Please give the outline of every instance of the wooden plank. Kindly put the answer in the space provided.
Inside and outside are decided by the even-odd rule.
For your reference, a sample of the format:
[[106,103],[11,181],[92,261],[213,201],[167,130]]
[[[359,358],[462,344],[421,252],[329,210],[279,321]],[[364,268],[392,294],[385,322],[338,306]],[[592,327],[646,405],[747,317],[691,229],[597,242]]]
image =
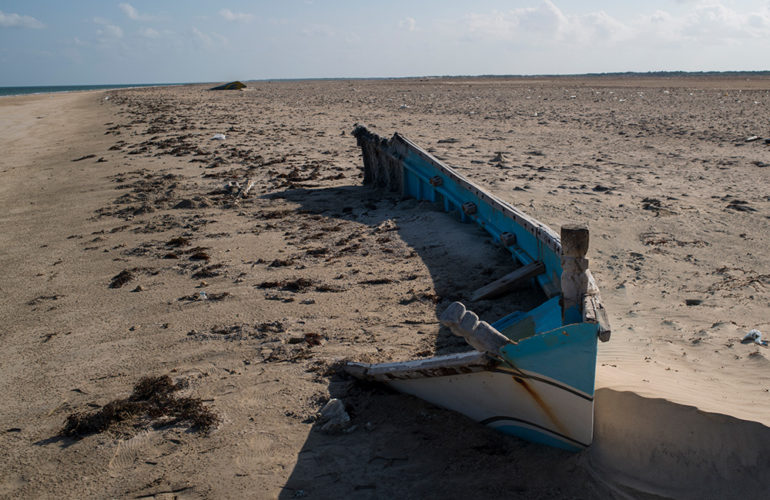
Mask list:
[[511,291],[524,281],[536,276],[546,271],[543,262],[537,261],[530,264],[523,266],[495,281],[475,291],[471,299],[472,301],[476,301],[499,296]]
[[477,351],[472,351],[463,353],[446,355],[423,359],[377,364],[373,364],[353,362],[347,362],[344,367],[345,372],[359,379],[387,382],[394,380],[413,379],[464,374],[492,369],[497,363],[484,353]]

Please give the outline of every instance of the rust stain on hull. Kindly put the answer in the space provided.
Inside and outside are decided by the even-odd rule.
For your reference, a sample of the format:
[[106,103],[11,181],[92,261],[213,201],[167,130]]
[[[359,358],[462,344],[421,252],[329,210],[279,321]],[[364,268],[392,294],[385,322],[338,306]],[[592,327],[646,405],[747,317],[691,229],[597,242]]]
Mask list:
[[525,379],[517,376],[513,376],[513,379],[518,383],[522,385],[527,392],[551,421],[559,432],[564,435],[570,435],[564,427],[551,408]]

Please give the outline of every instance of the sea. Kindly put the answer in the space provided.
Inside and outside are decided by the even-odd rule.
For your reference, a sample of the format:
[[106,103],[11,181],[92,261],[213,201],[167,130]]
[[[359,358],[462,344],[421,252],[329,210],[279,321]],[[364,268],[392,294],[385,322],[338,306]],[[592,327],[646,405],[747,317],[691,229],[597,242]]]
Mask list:
[[82,85],[60,86],[27,86],[5,87],[0,87],[0,97],[5,96],[34,94],[38,94],[81,91],[96,90],[115,89],[135,87],[144,87],[163,86],[184,85],[184,83],[174,83],[170,84],[123,84],[101,85]]

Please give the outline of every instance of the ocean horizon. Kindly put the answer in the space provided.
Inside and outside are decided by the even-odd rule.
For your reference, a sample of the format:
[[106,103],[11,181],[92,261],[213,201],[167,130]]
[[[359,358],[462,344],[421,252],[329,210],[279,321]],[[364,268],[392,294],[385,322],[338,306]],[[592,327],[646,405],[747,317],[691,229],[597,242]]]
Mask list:
[[0,97],[20,95],[42,94],[53,93],[98,90],[118,89],[136,87],[174,86],[185,85],[188,83],[163,83],[143,84],[113,84],[91,85],[60,85],[38,86],[12,86],[0,87]]

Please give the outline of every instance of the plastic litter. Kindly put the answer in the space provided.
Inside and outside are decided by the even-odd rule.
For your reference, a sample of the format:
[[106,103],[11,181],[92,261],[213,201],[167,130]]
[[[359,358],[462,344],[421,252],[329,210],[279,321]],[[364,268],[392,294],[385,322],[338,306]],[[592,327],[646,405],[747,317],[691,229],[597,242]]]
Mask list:
[[205,291],[201,291],[199,295],[201,300],[207,300],[208,298],[207,293]]
[[761,339],[762,335],[760,331],[756,329],[752,329],[742,338],[741,343],[754,343],[758,345],[764,346],[768,346],[768,341],[764,341]]
[[212,140],[218,140],[223,141],[227,138],[226,137],[224,134],[218,133],[219,134],[215,134],[212,138]]

